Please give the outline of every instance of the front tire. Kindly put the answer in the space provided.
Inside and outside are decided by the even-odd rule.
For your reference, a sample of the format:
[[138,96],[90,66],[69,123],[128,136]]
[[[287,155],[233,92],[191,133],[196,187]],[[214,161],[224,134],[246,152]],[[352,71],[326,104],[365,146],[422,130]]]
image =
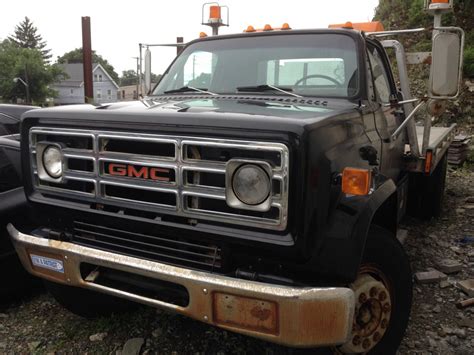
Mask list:
[[358,277],[352,286],[356,294],[356,307],[353,326],[353,332],[349,341],[339,349],[344,353],[395,354],[404,336],[408,323],[412,301],[412,277],[410,264],[407,256],[398,240],[389,231],[374,225],[369,231],[364,254]]

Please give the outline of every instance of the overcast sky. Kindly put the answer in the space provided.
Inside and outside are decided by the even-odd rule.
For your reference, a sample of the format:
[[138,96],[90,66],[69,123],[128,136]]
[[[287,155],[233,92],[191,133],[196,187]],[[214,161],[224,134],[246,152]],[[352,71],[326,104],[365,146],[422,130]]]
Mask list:
[[[12,34],[16,25],[27,16],[31,19],[52,51],[53,59],[69,51],[82,46],[81,29],[81,16],[91,16],[92,48],[110,62],[120,75],[123,70],[136,68],[136,60],[131,57],[139,56],[138,43],[175,43],[177,35],[184,37],[185,42],[196,38],[202,30],[211,34],[211,28],[201,25],[202,4],[206,1],[192,0],[160,0],[116,1],[94,0],[68,1],[62,0],[23,0],[19,1],[2,1],[2,7],[0,11],[0,40]],[[352,0],[290,0],[286,1],[264,0],[227,0],[219,3],[230,8],[230,27],[221,27],[220,33],[224,34],[240,32],[249,25],[260,28],[267,23],[279,28],[286,21],[295,29],[327,27],[329,23],[360,22],[370,21],[379,0],[356,1]],[[152,72],[157,73],[164,71],[175,55],[175,48],[157,48],[152,50]]]

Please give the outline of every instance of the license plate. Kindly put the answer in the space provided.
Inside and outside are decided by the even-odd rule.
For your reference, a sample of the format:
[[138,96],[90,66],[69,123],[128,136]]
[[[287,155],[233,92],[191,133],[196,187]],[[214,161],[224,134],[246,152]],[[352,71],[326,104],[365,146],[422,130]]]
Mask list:
[[55,259],[37,255],[31,254],[30,253],[30,257],[33,265],[42,268],[54,271],[60,273],[64,273],[64,265],[62,260]]

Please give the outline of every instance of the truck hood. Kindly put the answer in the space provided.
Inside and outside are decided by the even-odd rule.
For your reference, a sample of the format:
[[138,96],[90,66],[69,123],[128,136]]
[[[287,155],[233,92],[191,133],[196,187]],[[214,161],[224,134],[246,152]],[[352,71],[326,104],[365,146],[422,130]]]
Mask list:
[[203,126],[219,128],[256,129],[301,133],[302,129],[334,116],[359,115],[356,104],[345,100],[336,100],[332,101],[271,97],[262,96],[248,98],[244,97],[234,98],[188,98],[182,96],[175,98],[168,97],[164,99],[159,97],[142,101],[125,102],[106,104],[100,106],[86,105],[74,105],[28,111],[23,118],[32,117],[43,119],[61,119],[65,124],[72,123],[77,120],[83,121],[100,121],[103,127],[107,121],[115,123],[153,124],[189,126]]

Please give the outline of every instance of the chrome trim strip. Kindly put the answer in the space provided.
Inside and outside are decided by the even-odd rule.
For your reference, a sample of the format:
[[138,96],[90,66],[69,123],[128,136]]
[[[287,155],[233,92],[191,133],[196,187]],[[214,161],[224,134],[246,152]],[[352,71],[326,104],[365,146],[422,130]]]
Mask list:
[[[97,203],[108,203],[127,208],[132,203],[136,206],[141,206],[150,211],[159,213],[161,212],[185,217],[206,219],[208,220],[282,231],[286,229],[288,212],[289,166],[289,150],[285,145],[280,143],[191,137],[171,136],[148,134],[113,132],[107,132],[99,130],[81,130],[62,128],[32,127],[29,132],[30,140],[30,154],[33,162],[32,167],[32,180],[36,182],[36,188],[42,192],[52,192],[56,195],[60,194],[62,190],[56,187],[43,186],[38,183],[38,170],[36,164],[36,138],[38,134],[49,135],[84,137],[92,139],[93,150],[83,150],[75,148],[67,148],[63,150],[65,157],[93,160],[93,172],[65,170],[63,180],[95,181],[95,195],[87,194],[88,197],[94,197]],[[210,186],[188,183],[183,179],[186,173],[192,171],[219,174],[226,174],[226,162],[194,159],[186,157],[187,146],[215,147],[217,149],[240,149],[252,152],[260,151],[280,154],[280,164],[271,168],[272,174],[271,178],[280,181],[280,193],[271,196],[271,206],[279,209],[279,218],[274,220],[267,218],[239,214],[240,209],[235,208],[236,214],[201,209],[196,206],[188,208],[185,200],[187,196],[203,197],[214,199],[225,200],[225,189],[218,186]],[[150,166],[174,170],[175,182],[149,181],[143,179],[108,175],[103,172],[103,162],[112,162]],[[177,202],[171,211],[168,205],[164,205],[104,196],[103,186],[107,184],[145,190],[173,192],[177,195]],[[174,144],[175,157],[144,155],[130,153],[102,151],[102,143],[104,139],[113,139],[150,142],[160,144]],[[64,190],[64,194],[70,196],[72,190]],[[73,192],[74,197],[79,196]],[[149,209],[153,206],[154,210]]]

